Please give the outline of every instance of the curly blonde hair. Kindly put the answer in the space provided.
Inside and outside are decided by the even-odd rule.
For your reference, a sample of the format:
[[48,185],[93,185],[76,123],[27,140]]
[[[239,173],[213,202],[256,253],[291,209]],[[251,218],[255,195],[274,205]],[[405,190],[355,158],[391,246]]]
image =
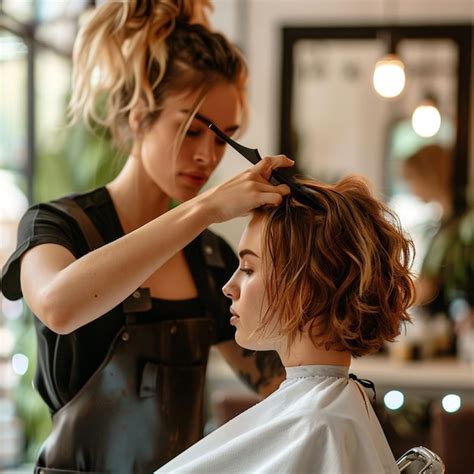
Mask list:
[[109,0],[96,9],[80,30],[74,47],[73,64],[73,90],[68,110],[72,124],[82,118],[91,129],[96,124],[109,129],[115,144],[125,149],[131,139],[128,124],[128,113],[142,100],[146,111],[140,125],[146,130],[158,117],[166,98],[174,94],[200,90],[200,97],[195,107],[210,88],[218,82],[226,82],[234,84],[238,87],[244,115],[246,111],[245,92],[247,68],[240,51],[222,35],[211,31],[205,25],[193,23],[197,18],[206,25],[208,19],[203,12],[210,6],[209,0],[141,0],[113,1]]
[[[332,185],[319,183],[313,180],[298,180],[300,184],[310,189],[323,209],[314,209],[299,202],[289,195],[279,207],[264,207],[255,212],[264,218],[262,242],[264,267],[269,273],[265,276],[266,293],[269,305],[256,330],[264,332],[276,326],[282,336],[287,336],[288,347],[306,327],[315,346],[350,352],[355,357],[378,351],[385,341],[393,341],[400,331],[401,324],[410,320],[407,310],[414,300],[415,291],[410,269],[413,256],[413,243],[403,233],[396,215],[372,195],[362,177],[350,176]],[[275,322],[274,313],[280,318]]]

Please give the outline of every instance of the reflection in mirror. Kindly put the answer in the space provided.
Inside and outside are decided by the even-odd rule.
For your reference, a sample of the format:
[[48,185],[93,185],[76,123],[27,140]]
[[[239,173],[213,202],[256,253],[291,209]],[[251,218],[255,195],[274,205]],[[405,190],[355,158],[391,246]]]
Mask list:
[[[404,39],[398,43],[397,52],[404,62],[407,82],[401,95],[394,99],[384,99],[374,91],[372,80],[375,63],[386,54],[386,43],[380,39],[300,39],[294,45],[294,70],[292,94],[292,120],[291,127],[294,146],[293,154],[301,172],[331,183],[342,176],[352,173],[363,174],[374,184],[376,189],[399,214],[402,224],[413,237],[417,251],[415,270],[419,267],[431,236],[439,224],[439,207],[432,202],[426,203],[411,193],[401,174],[401,165],[406,158],[425,145],[435,143],[451,149],[454,145],[456,133],[455,124],[457,97],[457,45],[449,39],[424,40]],[[432,137],[420,137],[412,127],[412,113],[427,95],[433,98],[441,115],[441,127]]]
[[[364,174],[374,182],[380,183],[383,172],[383,163],[380,158],[384,151],[384,130],[381,124],[387,123],[389,110],[372,88],[371,79],[374,64],[384,52],[383,42],[368,40],[349,41],[345,40],[301,40],[296,43],[294,52],[295,62],[293,88],[293,119],[292,128],[296,145],[294,156],[302,171],[325,181],[333,181],[343,175],[353,172]],[[364,112],[371,110],[370,115]]]
[[[446,219],[452,211],[441,208],[439,196],[435,194],[428,196],[422,195],[408,185],[407,180],[403,178],[406,159],[428,145],[437,144],[449,153],[449,170],[433,161],[431,169],[446,176],[439,176],[439,181],[447,181],[451,185],[452,171],[452,151],[454,147],[456,134],[455,126],[457,87],[457,46],[450,40],[405,40],[400,43],[398,49],[406,64],[410,83],[400,101],[401,113],[388,127],[385,158],[385,190],[390,198],[389,203],[400,217],[402,224],[414,240],[416,251],[414,270],[419,272],[430,242],[440,227],[442,219]],[[426,137],[418,135],[413,123],[413,113],[427,95],[431,95],[434,99],[441,116],[441,123],[439,129],[434,135]]]

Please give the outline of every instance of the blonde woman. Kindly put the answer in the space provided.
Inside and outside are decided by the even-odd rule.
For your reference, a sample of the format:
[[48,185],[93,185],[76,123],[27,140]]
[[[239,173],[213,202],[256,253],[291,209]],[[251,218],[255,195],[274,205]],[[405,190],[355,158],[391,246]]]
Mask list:
[[[37,472],[95,472],[148,474],[200,439],[203,431],[203,386],[209,347],[214,344],[239,375],[264,397],[278,386],[284,373],[277,353],[248,354],[235,343],[226,300],[219,290],[232,273],[237,259],[227,243],[206,229],[210,224],[234,218],[264,204],[278,204],[289,191],[286,185],[274,186],[267,181],[273,168],[293,164],[283,156],[264,159],[259,165],[202,194],[197,195],[222,158],[225,144],[194,116],[198,113],[232,135],[242,127],[245,111],[246,66],[238,50],[222,36],[205,28],[205,3],[188,0],[131,0],[104,2],[81,29],[74,51],[74,86],[70,108],[73,118],[107,127],[117,146],[130,152],[127,163],[115,181],[87,193],[33,206],[24,216],[19,227],[18,247],[3,269],[2,290],[7,299],[24,298],[34,314],[38,345],[38,365],[34,384],[52,413],[54,429],[42,448],[37,461]],[[170,211],[170,199],[184,202]]]
[[316,474],[379,473],[399,473],[395,461],[367,395],[356,377],[348,375],[351,358],[376,352],[385,341],[393,341],[399,333],[401,324],[409,319],[406,312],[413,299],[414,289],[409,270],[411,242],[404,237],[395,218],[389,210],[372,196],[362,180],[350,176],[334,185],[323,185],[310,180],[300,181],[319,203],[318,210],[301,203],[291,195],[278,207],[266,207],[256,210],[241,239],[239,246],[240,266],[222,290],[231,301],[232,324],[236,327],[235,340],[244,348],[257,351],[277,350],[286,369],[286,378],[277,391],[256,405],[218,429],[163,467],[157,472],[190,473],[310,473]]

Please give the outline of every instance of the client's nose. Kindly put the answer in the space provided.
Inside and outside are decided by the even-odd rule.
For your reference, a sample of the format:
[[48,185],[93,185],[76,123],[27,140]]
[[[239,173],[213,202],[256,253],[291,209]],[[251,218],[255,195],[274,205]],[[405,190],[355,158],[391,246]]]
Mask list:
[[237,286],[234,281],[235,273],[234,274],[227,283],[223,286],[222,291],[224,295],[230,299],[234,300],[238,298],[239,291]]

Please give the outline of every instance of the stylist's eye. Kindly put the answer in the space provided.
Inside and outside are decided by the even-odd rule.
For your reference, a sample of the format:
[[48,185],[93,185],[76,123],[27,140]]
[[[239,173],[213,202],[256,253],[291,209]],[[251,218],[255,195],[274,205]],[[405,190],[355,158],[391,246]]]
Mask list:
[[251,275],[253,272],[253,270],[244,268],[239,268],[239,270],[247,275]]
[[199,136],[201,132],[200,130],[195,130],[189,129],[186,131],[186,135],[191,137],[195,137]]

